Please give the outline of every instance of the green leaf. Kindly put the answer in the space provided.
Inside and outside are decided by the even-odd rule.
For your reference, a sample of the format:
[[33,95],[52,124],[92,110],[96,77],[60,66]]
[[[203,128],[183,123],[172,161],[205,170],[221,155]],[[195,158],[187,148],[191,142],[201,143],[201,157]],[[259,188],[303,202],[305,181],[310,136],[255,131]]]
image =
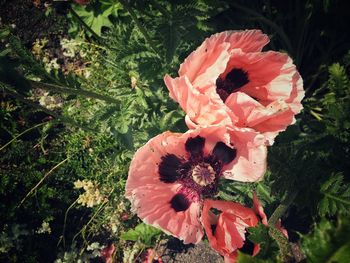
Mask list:
[[239,251],[238,252],[237,263],[263,263],[272,262],[274,261],[260,259],[243,253]]
[[348,235],[350,231],[350,223],[349,218],[345,216],[342,216],[338,218],[337,222],[328,221],[323,218],[319,224],[315,225],[314,229],[312,233],[308,235],[303,235],[301,239],[301,248],[308,260],[308,262],[317,263],[329,263],[333,262],[342,263],[349,262],[350,252],[350,248],[349,250],[350,243]]
[[173,110],[165,114],[160,121],[160,126],[161,130],[169,130],[174,127],[177,122],[183,118],[183,114],[181,111],[177,110]]
[[109,18],[110,15],[115,15],[121,7],[119,3],[112,1],[108,1],[104,0],[106,1],[101,1],[96,3],[92,5],[85,6],[76,4],[71,6],[73,9],[79,16],[97,35],[101,36],[102,27],[112,28],[113,26]]
[[248,239],[254,243],[260,245],[260,250],[258,254],[259,258],[269,258],[276,253],[277,253],[278,249],[276,242],[272,240],[269,234],[269,228],[261,223],[256,226],[257,227],[252,227],[248,228],[249,236],[248,234]]
[[343,175],[340,173],[333,173],[329,179],[324,183],[322,185],[320,191],[324,196],[319,203],[318,208],[319,213],[321,216],[328,215],[334,215],[338,213],[343,213],[348,214],[350,209],[350,189],[347,185],[343,183]]
[[134,241],[140,241],[147,246],[151,246],[152,244],[152,239],[158,237],[162,232],[158,229],[149,225],[142,223],[141,223],[134,228],[126,232],[121,235],[121,239],[125,240]]

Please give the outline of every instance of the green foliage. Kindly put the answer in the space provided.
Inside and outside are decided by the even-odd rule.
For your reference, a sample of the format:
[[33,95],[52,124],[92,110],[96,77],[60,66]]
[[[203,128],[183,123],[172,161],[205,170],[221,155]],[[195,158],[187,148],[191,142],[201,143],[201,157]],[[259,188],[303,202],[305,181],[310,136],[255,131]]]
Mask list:
[[[72,4],[72,10],[80,17],[76,19],[81,19],[86,26],[87,26],[94,32],[99,36],[101,36],[101,32],[103,27],[108,28],[112,28],[113,24],[111,21],[110,16],[116,16],[121,8],[120,3],[110,0],[105,0],[101,1],[94,1],[93,3],[86,6],[76,4]],[[75,22],[79,24],[79,20]]]
[[319,212],[321,216],[328,215],[332,216],[338,213],[342,213],[349,214],[350,208],[350,189],[343,181],[343,175],[339,173],[337,174],[332,174],[330,178],[326,182],[322,184],[321,189],[321,193],[325,196],[321,200],[319,204]]
[[267,263],[272,262],[274,261],[260,259],[256,257],[252,257],[252,256],[245,254],[241,252],[238,252],[237,263]]
[[350,222],[348,217],[344,216],[339,218],[336,222],[329,221],[325,219],[322,219],[321,222],[315,225],[314,229],[312,233],[308,235],[302,235],[302,248],[309,262],[321,263],[326,262],[335,262],[344,263],[349,261],[350,256],[349,243],[349,239],[348,235],[350,230]]
[[146,224],[142,223],[140,223],[133,229],[131,229],[121,235],[121,239],[125,240],[134,241],[139,241],[146,245],[147,246],[152,246],[153,242],[152,242],[154,239],[159,237],[162,232],[162,231],[156,228]]
[[272,239],[271,238],[268,232],[269,232],[269,228],[261,223],[256,226],[257,227],[252,227],[248,228],[249,236],[248,234],[248,239],[254,243],[255,244],[259,244],[260,246],[260,250],[258,254],[258,257],[264,259],[272,258],[276,257],[276,256],[278,252],[278,248],[276,242]]
[[324,108],[327,112],[326,116],[324,119],[328,133],[337,138],[344,143],[348,142],[350,139],[350,119],[349,115],[350,109],[350,83],[349,78],[346,72],[345,68],[338,63],[335,63],[329,67],[329,76],[328,85],[329,91],[324,97],[321,101]]

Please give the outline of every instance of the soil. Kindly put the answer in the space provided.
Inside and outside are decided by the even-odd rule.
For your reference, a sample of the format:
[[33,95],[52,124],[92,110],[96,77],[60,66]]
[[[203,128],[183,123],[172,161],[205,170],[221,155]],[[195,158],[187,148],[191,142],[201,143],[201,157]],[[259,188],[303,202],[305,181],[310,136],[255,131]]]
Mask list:
[[222,263],[224,262],[223,258],[212,249],[207,243],[201,242],[196,245],[184,245],[180,240],[176,239],[170,239],[170,240],[162,242],[156,252],[161,256],[163,262],[172,263],[176,262],[191,263]]
[[[51,1],[29,0],[0,0],[0,12],[1,24],[10,25],[13,29],[13,33],[18,36],[26,47],[30,49],[34,41],[46,37],[51,43],[49,44],[55,45],[58,41],[59,36],[64,35],[67,31],[68,28],[67,21],[63,15],[67,8],[63,3],[59,5],[55,4]],[[49,5],[51,9],[50,13],[45,14]]]

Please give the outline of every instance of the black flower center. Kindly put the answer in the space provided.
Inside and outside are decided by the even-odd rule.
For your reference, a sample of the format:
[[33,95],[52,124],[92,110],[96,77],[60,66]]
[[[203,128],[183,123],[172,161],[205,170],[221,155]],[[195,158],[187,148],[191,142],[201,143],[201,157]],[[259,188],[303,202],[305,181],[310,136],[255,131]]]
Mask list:
[[234,160],[236,156],[236,149],[232,148],[221,142],[217,142],[211,154],[207,155],[204,154],[205,138],[198,136],[195,137],[188,138],[185,144],[185,148],[189,155],[189,158],[179,157],[173,154],[168,154],[162,156],[158,167],[159,177],[160,181],[167,183],[179,183],[183,186],[176,195],[171,199],[170,204],[173,209],[177,212],[184,211],[189,207],[190,203],[198,198],[211,197],[216,194],[218,190],[217,188],[218,182],[223,166]]
[[217,88],[216,90],[221,99],[225,102],[228,96],[233,93],[237,91],[243,86],[247,84],[249,80],[247,72],[242,69],[238,68],[234,68],[226,75],[225,79],[221,79],[220,77],[216,80],[216,84]]

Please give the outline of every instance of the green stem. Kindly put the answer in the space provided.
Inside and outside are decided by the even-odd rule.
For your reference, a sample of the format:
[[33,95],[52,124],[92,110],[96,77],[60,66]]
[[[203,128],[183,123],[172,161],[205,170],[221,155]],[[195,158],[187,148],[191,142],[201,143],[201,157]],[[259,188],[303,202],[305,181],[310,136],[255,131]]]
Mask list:
[[9,145],[14,141],[16,140],[23,135],[31,131],[32,130],[36,129],[50,122],[51,121],[47,121],[47,122],[40,123],[28,129],[27,129],[21,133],[14,137],[8,142],[2,146],[1,145],[0,151],[1,151]]
[[68,161],[68,157],[56,165],[46,173],[38,183],[33,187],[21,201],[17,208],[21,206],[30,195],[36,190],[49,175],[56,169],[67,161]]
[[160,58],[158,54],[160,52],[154,47],[156,47],[155,43],[154,43],[149,35],[142,25],[138,18],[136,14],[126,1],[122,0],[119,1],[123,6],[129,13],[131,17],[134,21],[136,25],[144,37],[150,47],[155,53],[156,55],[157,53],[158,58]]
[[281,204],[278,206],[270,217],[268,221],[269,226],[274,227],[278,221],[283,215],[294,200],[297,194],[297,192],[293,192],[295,193],[288,193],[286,194],[287,198],[283,200]]
[[289,243],[287,238],[277,229],[274,227],[270,227],[269,230],[269,234],[277,243],[279,247],[283,263],[284,262],[292,262],[289,260],[294,258],[291,247]]
[[272,238],[276,241],[280,249],[281,254],[283,262],[288,262],[293,256],[292,250],[287,238],[275,227],[278,221],[286,211],[291,204],[294,200],[298,192],[290,193],[287,192],[286,197],[279,206],[278,206],[270,217],[268,221],[269,229],[269,233]]
[[66,225],[67,221],[68,213],[76,204],[78,202],[79,196],[68,208],[65,213],[64,219],[64,223],[63,227],[62,236],[60,240],[57,245],[57,247],[62,239],[63,245],[64,248],[65,246],[65,235]]
[[59,93],[63,93],[75,95],[80,95],[86,97],[102,100],[110,103],[114,103],[118,104],[120,102],[119,101],[111,97],[99,94],[89,91],[81,89],[73,89],[64,87],[54,84],[44,83],[42,82],[30,81],[31,85],[35,86],[35,87],[52,91]]

